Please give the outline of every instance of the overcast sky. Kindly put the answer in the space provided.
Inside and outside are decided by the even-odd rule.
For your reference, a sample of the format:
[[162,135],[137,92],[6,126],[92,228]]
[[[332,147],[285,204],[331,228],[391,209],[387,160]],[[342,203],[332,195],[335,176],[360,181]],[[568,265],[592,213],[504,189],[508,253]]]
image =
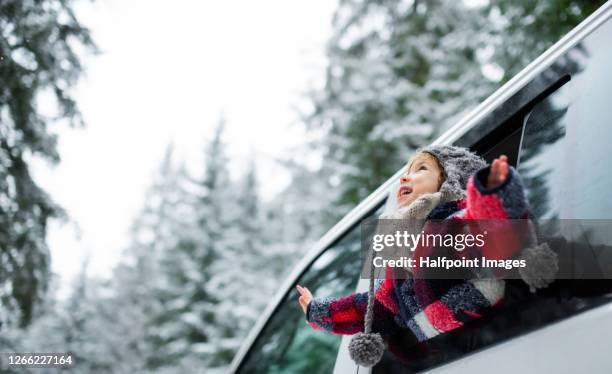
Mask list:
[[236,162],[231,171],[238,174],[252,150],[257,158],[263,192],[270,196],[288,181],[272,161],[303,139],[295,108],[307,105],[304,94],[309,87],[322,84],[325,65],[325,44],[331,32],[331,18],[337,2],[332,0],[288,1],[203,1],[99,0],[80,4],[76,14],[90,29],[103,54],[85,61],[87,73],[74,94],[88,124],[85,129],[70,129],[64,126],[57,126],[61,164],[54,168],[37,161],[33,168],[35,178],[68,213],[79,226],[51,224],[48,239],[52,254],[52,268],[65,282],[75,276],[86,253],[90,253],[90,271],[95,275],[108,276],[121,251],[127,244],[127,229],[143,203],[145,193],[169,143],[174,142],[177,155],[195,169],[202,161],[203,148],[222,112],[227,121],[226,139],[230,156]]

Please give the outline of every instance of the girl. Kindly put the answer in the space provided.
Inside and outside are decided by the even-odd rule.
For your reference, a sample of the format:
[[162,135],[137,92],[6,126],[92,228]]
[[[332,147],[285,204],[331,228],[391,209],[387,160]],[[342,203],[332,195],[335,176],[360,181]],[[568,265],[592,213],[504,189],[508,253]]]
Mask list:
[[[405,279],[396,279],[391,268],[386,268],[385,279],[374,283],[372,278],[369,292],[357,293],[337,298],[323,297],[315,299],[307,288],[297,285],[300,304],[310,327],[336,334],[349,335],[356,334],[349,346],[351,357],[361,366],[371,366],[380,360],[384,350],[382,338],[392,335],[400,329],[410,330],[418,341],[423,341],[457,328],[474,318],[479,318],[503,300],[505,281],[494,279],[427,279],[410,276]],[[431,146],[418,150],[407,166],[406,172],[400,178],[400,185],[396,194],[397,210],[380,218],[437,220],[498,219],[525,219],[530,217],[522,183],[516,171],[508,163],[508,158],[503,155],[494,160],[490,166],[480,157],[464,148],[452,146]],[[503,250],[504,257],[511,258],[537,255],[548,259],[548,269],[540,269],[521,275],[533,291],[538,287],[544,287],[550,282],[556,270],[555,255],[546,246],[522,251],[522,246],[514,245]],[[417,247],[413,258],[431,254],[433,249]]]

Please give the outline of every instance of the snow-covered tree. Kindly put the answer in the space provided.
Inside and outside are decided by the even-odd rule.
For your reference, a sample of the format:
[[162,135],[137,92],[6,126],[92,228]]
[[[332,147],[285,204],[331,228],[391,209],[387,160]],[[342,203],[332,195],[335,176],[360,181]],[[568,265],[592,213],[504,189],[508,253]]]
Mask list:
[[490,0],[482,9],[482,13],[488,20],[490,25],[487,32],[491,35],[488,49],[490,57],[486,62],[499,70],[501,77],[500,83],[507,81],[588,16],[606,2],[605,0],[563,0],[545,1],[523,0],[519,1],[509,0]]
[[268,278],[261,232],[263,226],[258,188],[258,183],[254,160],[251,160],[245,173],[225,188],[232,193],[224,204],[225,228],[217,243],[218,257],[212,265],[213,276],[209,285],[217,297],[216,312],[216,336],[213,343],[216,345],[211,366],[222,366],[230,363],[241,342],[255,322],[270,295],[270,289],[266,286]]
[[[221,256],[224,246],[223,241],[224,233],[229,227],[229,214],[225,205],[232,197],[228,168],[228,159],[225,153],[223,138],[224,125],[222,120],[217,127],[213,138],[206,148],[204,164],[204,176],[200,179],[188,178],[193,182],[186,186],[189,196],[183,217],[187,218],[185,225],[177,235],[176,243],[170,248],[166,248],[161,260],[160,276],[163,283],[159,291],[163,311],[155,320],[158,330],[156,341],[160,366],[175,366],[187,369],[192,366],[207,367],[212,365],[222,337],[217,319],[217,308],[219,301],[218,288],[213,284],[214,264]],[[231,298],[232,294],[224,297]]]
[[104,332],[108,337],[106,341],[116,362],[116,370],[123,372],[146,372],[159,365],[158,344],[163,339],[164,333],[157,324],[157,320],[165,311],[160,296],[167,288],[162,273],[163,260],[169,251],[176,247],[187,218],[186,211],[189,203],[188,196],[183,186],[185,178],[183,169],[175,164],[172,146],[168,146],[160,167],[155,176],[151,186],[146,193],[144,206],[133,222],[130,233],[130,243],[123,253],[120,261],[113,271],[113,276],[108,285],[108,294],[100,313],[107,326]]
[[267,265],[268,275],[265,279],[273,283],[273,290],[281,282],[318,238],[336,222],[337,211],[333,205],[334,187],[328,178],[323,178],[321,174],[327,170],[317,170],[296,161],[302,153],[288,159],[280,161],[290,174],[291,180],[288,186],[277,194],[274,199],[266,203],[264,207],[264,226],[262,232],[265,244],[265,257]]
[[468,109],[475,106],[481,98],[491,91],[492,84],[482,74],[476,52],[486,47],[487,37],[482,31],[486,23],[478,12],[466,9],[460,1],[387,1],[383,2],[342,0],[334,18],[334,33],[328,47],[329,62],[325,89],[313,95],[316,110],[307,122],[311,127],[327,129],[321,143],[325,158],[323,165],[337,185],[336,204],[341,215],[370,193],[404,163],[412,150],[432,140]]
[[[35,306],[45,293],[50,275],[50,253],[46,242],[47,226],[50,219],[64,217],[64,212],[31,177],[29,161],[34,157],[39,157],[55,164],[59,162],[59,155],[56,148],[57,137],[49,127],[57,120],[63,119],[73,124],[82,123],[72,90],[82,72],[81,57],[75,52],[80,49],[87,51],[95,50],[89,31],[79,23],[72,10],[72,1],[51,0],[31,1],[8,0],[0,2],[0,303],[6,312],[4,323],[17,323],[25,327],[35,313]],[[54,113],[45,113],[38,104],[42,94],[52,100]]]
[[[59,299],[56,292],[59,278],[54,278],[44,301],[38,309],[34,319],[25,329],[12,328],[3,332],[3,351],[15,352],[72,353],[74,362],[82,372],[110,372],[115,370],[117,357],[113,357],[107,334],[108,321],[101,318],[100,309],[103,304],[102,281],[87,275],[88,261],[87,258],[83,263],[80,273],[73,279],[71,293],[64,299]],[[63,368],[48,368],[44,372],[50,374],[65,372]],[[18,371],[36,373],[41,369],[30,369]],[[5,343],[10,340],[10,344]]]

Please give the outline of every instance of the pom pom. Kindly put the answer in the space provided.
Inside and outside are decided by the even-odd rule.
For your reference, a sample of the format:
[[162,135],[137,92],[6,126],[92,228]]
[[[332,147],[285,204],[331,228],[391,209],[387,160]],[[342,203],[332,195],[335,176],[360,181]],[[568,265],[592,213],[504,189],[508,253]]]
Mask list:
[[543,243],[538,246],[524,249],[520,257],[526,261],[526,266],[518,269],[521,277],[529,287],[531,292],[535,293],[536,289],[546,287],[553,281],[558,269],[558,263],[557,254],[550,249],[547,243]]
[[348,347],[350,356],[359,366],[369,367],[373,366],[380,361],[385,349],[385,345],[381,335],[374,333],[358,333],[352,337]]

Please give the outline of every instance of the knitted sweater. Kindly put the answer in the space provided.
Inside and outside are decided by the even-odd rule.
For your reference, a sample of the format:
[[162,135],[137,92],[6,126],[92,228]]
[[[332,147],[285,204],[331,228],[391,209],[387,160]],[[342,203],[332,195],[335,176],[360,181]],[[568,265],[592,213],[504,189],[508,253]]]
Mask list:
[[[426,279],[420,277],[410,277],[406,279],[394,279],[390,275],[391,268],[387,268],[385,280],[377,280],[375,290],[374,316],[372,331],[380,334],[384,337],[395,333],[400,329],[410,329],[420,342],[460,327],[466,323],[487,313],[503,301],[505,286],[504,280],[488,279]],[[514,168],[510,167],[507,179],[500,185],[489,189],[485,188],[490,165],[477,171],[468,181],[465,199],[438,204],[428,215],[427,219],[445,220],[454,219],[460,220],[471,219],[521,219],[528,218],[528,208],[521,180]],[[364,316],[367,308],[368,292],[361,292],[338,298],[324,297],[314,298],[308,305],[306,317],[308,322],[314,329],[323,330],[336,334],[349,335],[364,331]],[[487,248],[482,249],[483,255],[499,259],[516,257],[523,245],[509,240],[501,251],[498,247],[487,254]],[[416,247],[415,256],[431,255],[432,248]]]

